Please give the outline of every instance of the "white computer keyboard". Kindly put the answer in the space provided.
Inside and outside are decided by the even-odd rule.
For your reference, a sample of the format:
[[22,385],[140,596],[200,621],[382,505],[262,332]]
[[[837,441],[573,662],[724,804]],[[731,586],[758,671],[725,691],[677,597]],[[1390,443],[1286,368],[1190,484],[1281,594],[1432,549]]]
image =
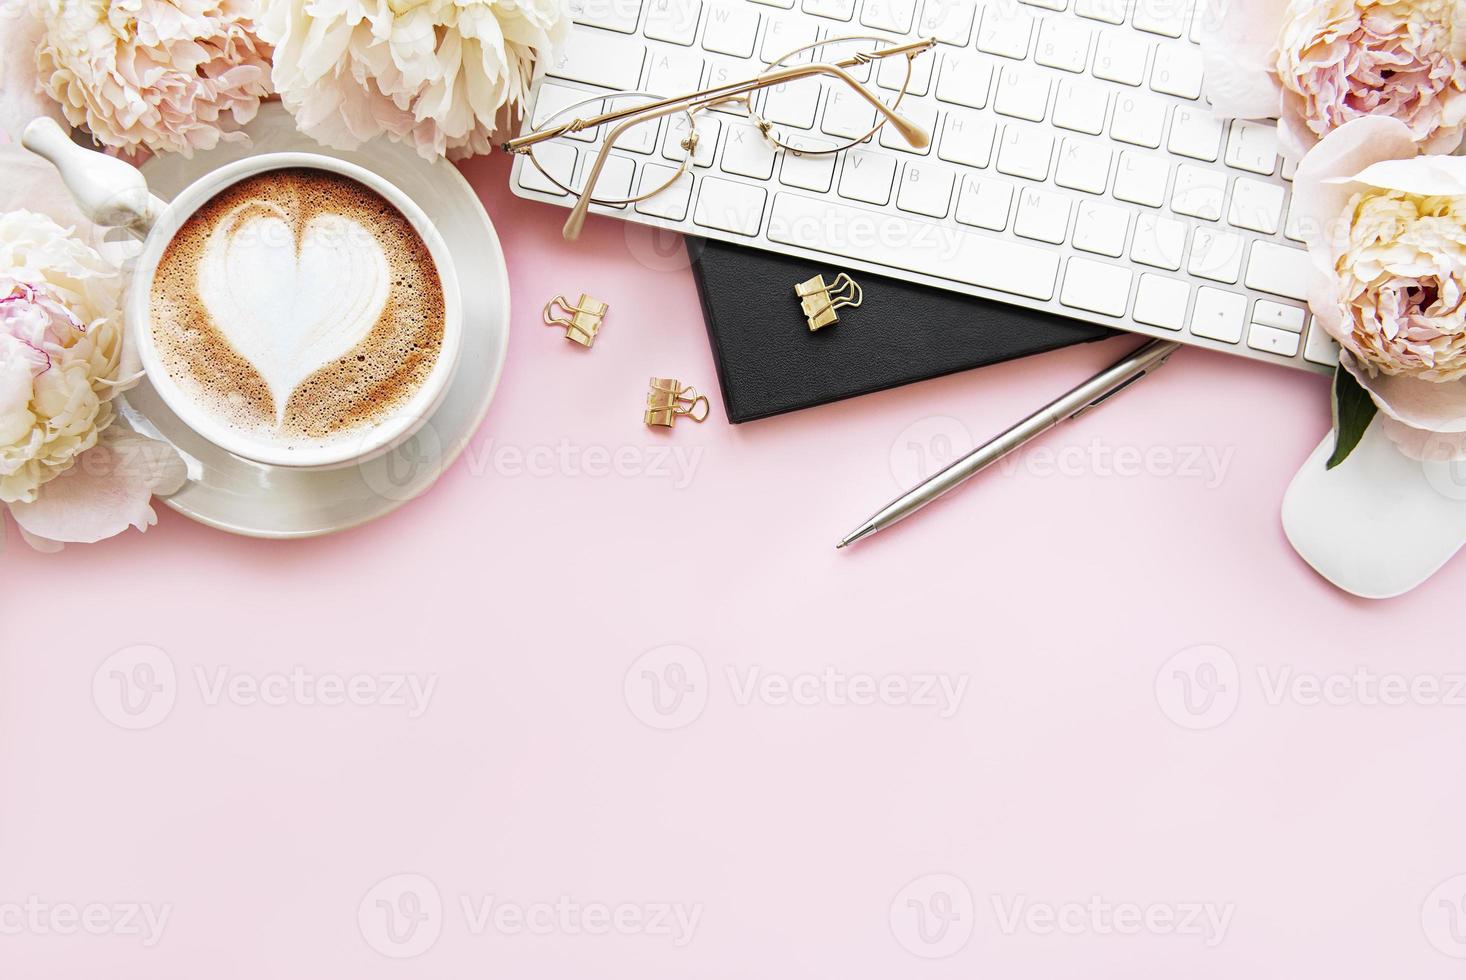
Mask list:
[[[572,103],[617,89],[671,95],[757,75],[767,61],[814,40],[868,33],[900,40],[934,35],[942,43],[917,59],[901,111],[932,133],[930,146],[915,151],[888,125],[864,145],[829,157],[774,152],[740,113],[701,113],[695,166],[670,189],[636,205],[592,206],[593,213],[827,261],[830,270],[866,270],[1280,364],[1326,371],[1338,360],[1335,344],[1311,323],[1304,300],[1305,256],[1289,223],[1291,163],[1279,158],[1272,125],[1217,119],[1201,98],[1202,69],[1191,0],[600,0],[570,0],[576,21],[570,41],[537,82],[525,115],[527,131]],[[631,188],[652,187],[683,154],[677,122],[670,117],[651,135],[614,148],[618,178]],[[828,85],[806,112],[784,112],[783,124],[807,123],[810,141],[848,132],[850,99],[832,98]],[[545,158],[566,178],[592,164],[600,134],[580,133],[584,141],[561,140]],[[520,156],[510,179],[519,196],[569,206],[571,199]]]

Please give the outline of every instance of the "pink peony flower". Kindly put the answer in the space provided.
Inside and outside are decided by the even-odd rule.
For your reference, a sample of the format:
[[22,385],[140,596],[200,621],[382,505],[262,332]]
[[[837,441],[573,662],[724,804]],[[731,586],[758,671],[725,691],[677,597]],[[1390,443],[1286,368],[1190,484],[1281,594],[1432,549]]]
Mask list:
[[559,0],[264,0],[259,32],[277,48],[272,82],[301,130],[326,145],[349,150],[380,134],[412,143],[423,158],[460,157],[489,151],[501,109],[522,103],[531,82],[535,63],[565,39],[571,24]]
[[253,118],[262,99],[269,95],[270,50],[254,33],[255,0],[33,0],[40,3],[45,30],[35,57],[40,82],[74,126],[86,126],[98,143],[123,151],[171,151],[190,156],[195,149],[211,149],[220,141],[245,140],[238,128]]
[[1418,146],[1408,125],[1391,117],[1368,117],[1347,122],[1330,133],[1304,158],[1294,178],[1294,212],[1312,261],[1314,275],[1309,287],[1309,303],[1318,323],[1341,344],[1341,365],[1357,379],[1380,409],[1388,432],[1404,452],[1417,458],[1455,458],[1466,454],[1466,157],[1417,156]]
[[1243,118],[1279,117],[1279,138],[1286,154],[1298,159],[1324,136],[1350,120],[1374,115],[1398,119],[1428,152],[1449,152],[1461,143],[1466,124],[1466,0],[1213,0],[1203,35],[1207,97],[1218,114]]

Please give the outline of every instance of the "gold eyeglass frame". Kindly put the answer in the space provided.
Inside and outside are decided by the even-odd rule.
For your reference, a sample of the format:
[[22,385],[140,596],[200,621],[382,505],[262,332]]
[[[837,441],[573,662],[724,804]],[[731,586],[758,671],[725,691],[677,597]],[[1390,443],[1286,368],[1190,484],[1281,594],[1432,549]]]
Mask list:
[[[931,37],[856,53],[840,60],[772,68],[751,79],[728,83],[681,96],[661,98],[648,92],[613,92],[595,95],[556,111],[558,117],[588,104],[629,97],[643,97],[656,100],[643,105],[632,106],[534,131],[503,143],[501,149],[510,154],[527,154],[532,165],[556,187],[578,198],[562,230],[565,240],[575,240],[579,235],[590,204],[626,205],[646,200],[667,189],[694,165],[698,138],[694,114],[717,105],[741,102],[752,123],[772,146],[799,155],[826,155],[844,151],[869,139],[888,122],[914,149],[929,146],[931,134],[895,110],[906,94],[911,80],[911,61],[938,43]],[[847,85],[874,107],[879,116],[871,130],[841,146],[821,151],[791,146],[770,135],[774,124],[762,119],[754,109],[749,95],[776,85],[820,75],[834,77]],[[610,150],[625,132],[637,125],[684,112],[688,118],[688,132],[679,143],[687,153],[666,183],[639,196],[607,200],[594,198],[592,194]],[[580,192],[568,187],[547,171],[531,151],[536,144],[613,123]],[[889,106],[846,70],[900,55],[907,58],[907,72],[899,90]],[[844,42],[861,41],[881,42],[887,40],[870,34],[827,39],[800,46],[767,63],[776,67],[804,52]]]

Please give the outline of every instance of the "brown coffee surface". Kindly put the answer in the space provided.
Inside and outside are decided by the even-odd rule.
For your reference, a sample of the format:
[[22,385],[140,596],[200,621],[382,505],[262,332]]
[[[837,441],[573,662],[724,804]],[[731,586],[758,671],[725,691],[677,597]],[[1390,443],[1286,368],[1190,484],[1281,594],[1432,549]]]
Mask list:
[[[190,216],[165,250],[154,275],[150,292],[150,330],[168,376],[218,421],[253,438],[292,447],[322,446],[392,418],[428,378],[443,346],[445,311],[442,284],[430,251],[404,215],[379,193],[341,174],[312,168],[287,168],[254,175],[224,189]],[[349,351],[305,377],[288,397],[281,420],[273,394],[256,367],[231,344],[200,298],[199,265],[210,236],[225,223],[240,225],[261,210],[284,215],[294,231],[297,253],[308,223],[320,214],[338,215],[356,222],[375,239],[387,261],[391,279],[385,306],[365,336]],[[267,291],[273,284],[262,281],[257,287]]]

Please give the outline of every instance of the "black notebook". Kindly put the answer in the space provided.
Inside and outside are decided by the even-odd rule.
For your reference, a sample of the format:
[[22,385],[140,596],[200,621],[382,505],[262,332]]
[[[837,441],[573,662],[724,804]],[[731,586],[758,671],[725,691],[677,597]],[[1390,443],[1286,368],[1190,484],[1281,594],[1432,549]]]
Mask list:
[[703,306],[728,420],[740,423],[1112,335],[1108,329],[1043,312],[972,297],[856,270],[851,272],[864,291],[860,308],[839,310],[839,322],[811,333],[808,328],[793,286],[821,273],[828,284],[842,269],[839,259],[810,260],[689,236],[686,241]]

